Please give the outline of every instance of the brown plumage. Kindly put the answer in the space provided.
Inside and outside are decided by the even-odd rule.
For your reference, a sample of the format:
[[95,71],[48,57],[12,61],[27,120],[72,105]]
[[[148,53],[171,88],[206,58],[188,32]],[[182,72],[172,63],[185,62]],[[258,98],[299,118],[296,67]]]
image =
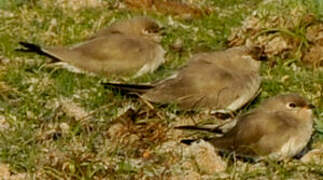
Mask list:
[[[234,152],[240,156],[251,157],[257,159],[268,157],[274,159],[280,160],[293,157],[300,152],[307,144],[310,139],[312,132],[313,121],[312,112],[313,105],[309,104],[306,99],[296,94],[289,94],[285,95],[280,95],[270,98],[265,101],[257,108],[236,118],[236,124],[232,129],[225,133],[222,137],[207,140],[219,150]],[[184,129],[186,128],[176,127],[180,129]]]
[[261,79],[259,72],[260,66],[260,62],[252,58],[249,48],[243,47],[237,47],[222,51],[218,51],[207,53],[202,53],[194,55],[189,61],[187,65],[171,78],[165,80],[157,84],[152,85],[149,89],[148,85],[144,88],[140,85],[132,85],[112,83],[106,83],[109,85],[116,86],[131,91],[138,91],[142,93],[142,98],[151,102],[164,104],[167,103],[176,103],[182,108],[186,110],[200,109],[203,110],[223,110],[234,111],[240,108],[255,97],[260,87]]
[[164,56],[165,52],[161,45],[154,40],[158,38],[157,33],[160,28],[154,20],[146,17],[135,17],[135,18],[113,24],[109,27],[98,32],[86,41],[78,44],[70,48],[64,47],[47,47],[41,48],[33,44],[23,42],[19,43],[28,49],[22,51],[32,51],[47,55],[86,71],[98,74],[102,74],[107,76],[112,75],[139,76],[145,73],[154,71],[165,61]]

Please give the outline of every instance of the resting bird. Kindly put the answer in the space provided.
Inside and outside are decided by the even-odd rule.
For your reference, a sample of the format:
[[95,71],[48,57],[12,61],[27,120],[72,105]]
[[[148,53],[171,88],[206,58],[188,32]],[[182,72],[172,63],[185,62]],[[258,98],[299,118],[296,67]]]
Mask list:
[[259,72],[260,68],[260,62],[254,59],[256,53],[254,53],[252,49],[245,47],[236,47],[227,50],[196,54],[191,58],[186,66],[181,69],[172,77],[155,84],[150,85],[109,83],[105,83],[105,85],[120,88],[127,91],[140,93],[142,98],[150,102],[163,104],[174,103],[184,110],[209,110],[213,111],[224,110],[230,112],[235,111],[243,106],[250,101],[255,98],[260,87],[261,79]]
[[86,41],[75,45],[71,47],[40,47],[36,45],[24,42],[19,43],[27,49],[20,49],[20,51],[35,52],[40,54],[49,56],[57,60],[65,62],[80,69],[97,74],[107,75],[105,76],[114,75],[131,76],[136,77],[155,70],[165,61],[164,57],[165,51],[160,44],[156,42],[160,28],[155,21],[147,17],[143,17],[139,16],[132,19],[119,22],[113,24],[109,27],[98,32]]
[[[220,137],[216,137],[211,139],[207,139],[215,148],[221,151],[235,152],[238,155],[244,157],[249,157],[258,160],[265,158],[280,160],[291,158],[301,152],[307,144],[311,138],[313,122],[312,111],[313,105],[308,102],[305,98],[297,94],[288,94],[284,95],[279,95],[266,100],[255,109],[240,116],[236,117],[235,122],[236,122],[235,126]],[[176,129],[194,129],[194,126],[180,126]],[[195,140],[183,140],[183,142],[188,144]]]

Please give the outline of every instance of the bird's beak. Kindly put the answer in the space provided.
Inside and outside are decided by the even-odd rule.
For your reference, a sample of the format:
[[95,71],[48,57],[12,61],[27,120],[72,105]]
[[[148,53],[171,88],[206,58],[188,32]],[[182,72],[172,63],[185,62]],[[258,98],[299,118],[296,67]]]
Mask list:
[[312,109],[316,108],[313,104],[309,104],[305,107],[308,109]]

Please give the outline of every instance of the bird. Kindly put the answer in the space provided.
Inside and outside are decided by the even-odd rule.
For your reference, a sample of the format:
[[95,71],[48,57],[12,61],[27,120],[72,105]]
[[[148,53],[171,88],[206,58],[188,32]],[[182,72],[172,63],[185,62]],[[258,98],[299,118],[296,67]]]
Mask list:
[[48,56],[59,61],[65,62],[83,71],[85,71],[106,76],[110,76],[114,75],[128,77],[137,77],[147,73],[151,73],[156,70],[159,66],[165,62],[165,51],[158,41],[159,35],[162,29],[156,21],[148,17],[142,16],[138,16],[130,19],[117,22],[106,28],[99,31],[90,37],[84,42],[79,43],[71,47],[41,47],[35,44],[24,42],[18,42],[25,48],[18,51],[31,52],[35,52],[39,54]]
[[[233,152],[239,156],[253,159],[257,161],[268,158],[274,160],[279,160],[289,159],[300,153],[305,148],[311,137],[313,130],[313,113],[312,109],[316,107],[311,104],[303,97],[298,94],[292,93],[287,94],[282,94],[267,99],[257,107],[249,112],[240,115],[235,118],[235,125],[220,137],[206,138],[205,140],[212,144],[217,150],[225,152]],[[174,129],[194,129],[194,126],[179,126]],[[186,144],[189,144],[196,140],[185,139],[181,141]],[[218,133],[213,128],[207,131]],[[196,130],[208,130],[197,127]]]
[[170,77],[152,84],[129,84],[114,82],[103,83],[106,87],[119,88],[123,90],[139,94],[141,98],[149,102],[161,104],[170,104],[175,103],[183,110],[199,110],[213,112],[222,111],[226,113],[235,111],[240,108],[253,99],[259,91],[261,83],[260,68],[261,62],[256,59],[258,53],[253,52],[255,48],[245,47],[236,47],[228,49],[195,54],[189,59],[187,64]]

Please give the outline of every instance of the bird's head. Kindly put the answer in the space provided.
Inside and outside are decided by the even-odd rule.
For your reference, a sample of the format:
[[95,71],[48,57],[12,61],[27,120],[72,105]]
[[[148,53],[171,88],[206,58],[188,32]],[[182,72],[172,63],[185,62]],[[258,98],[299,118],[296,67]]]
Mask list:
[[[110,28],[109,29],[110,32],[115,33],[119,33],[123,34],[136,36],[140,36],[153,40],[160,40],[159,35],[162,29],[160,25],[155,21],[152,19],[148,17],[140,16],[138,16],[131,19],[119,22],[112,24]],[[158,37],[159,39],[156,38]]]
[[296,117],[299,119],[307,120],[311,120],[312,118],[312,109],[316,107],[315,106],[311,104],[303,97],[297,94],[293,93],[292,94],[288,94],[280,95],[270,98],[266,100],[261,108],[264,109],[271,111],[284,111]]

